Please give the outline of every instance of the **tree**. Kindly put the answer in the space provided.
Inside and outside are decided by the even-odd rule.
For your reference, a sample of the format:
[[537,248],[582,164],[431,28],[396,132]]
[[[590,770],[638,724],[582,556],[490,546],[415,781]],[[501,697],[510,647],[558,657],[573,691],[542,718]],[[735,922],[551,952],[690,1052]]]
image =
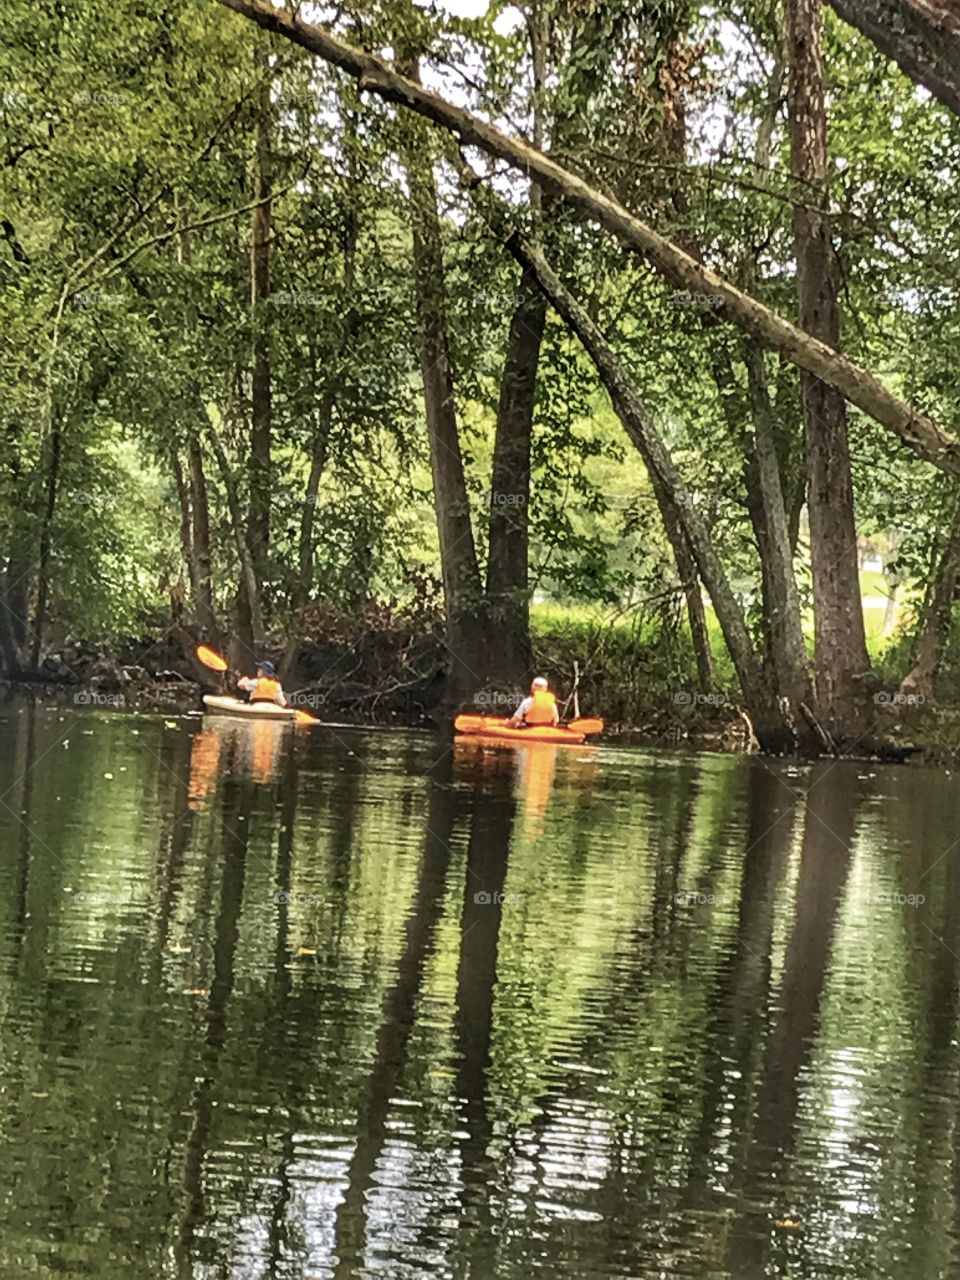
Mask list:
[[[866,678],[870,672],[860,595],[852,478],[844,399],[838,390],[807,370],[801,373],[808,481],[807,502],[810,521],[814,592],[816,684],[819,708],[835,741],[854,744],[866,729]],[[798,269],[799,321],[802,327],[836,350],[840,347],[839,274],[831,236],[828,210],[826,117],[821,42],[821,0],[787,0],[789,65],[789,112],[793,176],[806,190],[805,202],[796,205],[794,218]]]
[[910,78],[923,85],[956,114],[960,114],[960,17],[953,6],[940,0],[830,0],[831,5],[842,18],[875,42],[884,53],[893,58]]

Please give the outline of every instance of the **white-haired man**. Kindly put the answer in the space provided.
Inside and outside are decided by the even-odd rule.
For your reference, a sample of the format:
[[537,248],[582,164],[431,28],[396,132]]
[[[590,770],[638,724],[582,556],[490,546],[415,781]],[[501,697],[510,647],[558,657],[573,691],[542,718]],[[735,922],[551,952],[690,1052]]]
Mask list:
[[555,696],[549,689],[547,679],[539,675],[532,682],[530,695],[524,699],[508,722],[511,727],[555,725],[559,723],[559,713]]

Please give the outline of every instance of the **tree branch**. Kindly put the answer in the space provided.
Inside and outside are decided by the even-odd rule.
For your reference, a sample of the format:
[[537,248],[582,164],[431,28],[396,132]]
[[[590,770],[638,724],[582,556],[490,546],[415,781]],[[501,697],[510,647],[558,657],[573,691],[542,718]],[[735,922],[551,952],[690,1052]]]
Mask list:
[[734,323],[791,362],[835,388],[851,402],[890,430],[922,457],[951,474],[960,476],[960,440],[891,392],[873,376],[822,341],[768,309],[763,304],[699,262],[610,197],[606,196],[529,144],[510,137],[477,116],[398,74],[385,61],[343,40],[323,26],[304,22],[287,11],[276,10],[265,0],[217,0],[222,5],[316,54],[358,80],[360,88],[414,111],[460,138],[461,142],[503,160],[592,217],[672,283],[711,301],[705,305],[721,318]]

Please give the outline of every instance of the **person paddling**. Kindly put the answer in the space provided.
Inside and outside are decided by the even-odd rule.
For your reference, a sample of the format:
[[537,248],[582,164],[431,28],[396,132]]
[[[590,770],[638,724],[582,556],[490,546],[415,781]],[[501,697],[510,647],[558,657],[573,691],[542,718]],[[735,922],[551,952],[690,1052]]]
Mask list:
[[524,727],[538,725],[556,725],[559,721],[559,714],[555,695],[549,690],[547,678],[537,676],[532,682],[530,695],[524,699],[508,722],[510,727]]
[[253,677],[240,677],[237,682],[238,688],[249,693],[250,703],[268,702],[283,706],[287,706],[287,700],[277,676],[276,668],[270,661],[262,660],[256,664],[257,675]]

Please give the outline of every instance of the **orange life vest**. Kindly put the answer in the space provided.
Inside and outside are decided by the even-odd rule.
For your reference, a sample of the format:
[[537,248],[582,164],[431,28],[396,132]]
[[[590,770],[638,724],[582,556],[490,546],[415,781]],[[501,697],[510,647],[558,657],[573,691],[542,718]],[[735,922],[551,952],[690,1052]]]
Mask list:
[[555,719],[556,699],[555,695],[548,690],[537,689],[532,693],[532,704],[526,713],[524,719],[525,723],[529,725],[552,725]]
[[281,691],[281,685],[279,681],[265,677],[258,677],[256,685],[251,694],[250,702],[274,702]]

